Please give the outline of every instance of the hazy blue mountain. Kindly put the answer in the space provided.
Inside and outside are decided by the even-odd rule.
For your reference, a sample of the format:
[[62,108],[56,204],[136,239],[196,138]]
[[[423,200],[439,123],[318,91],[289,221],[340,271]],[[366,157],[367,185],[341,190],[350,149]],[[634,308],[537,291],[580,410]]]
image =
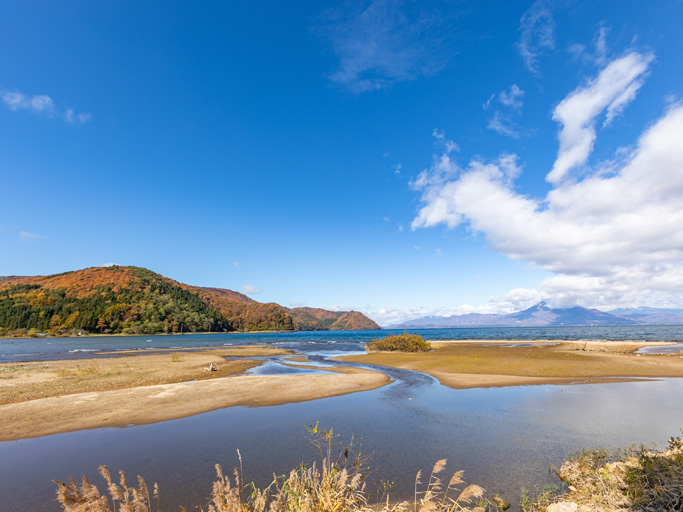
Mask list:
[[558,325],[629,325],[642,322],[633,319],[597,310],[577,306],[569,308],[549,308],[545,302],[541,302],[527,309],[507,315],[485,314],[470,314],[446,316],[428,316],[389,326],[386,328],[438,328],[488,326],[535,326]]
[[665,325],[676,324],[683,324],[683,309],[658,308],[646,307],[638,308],[623,308],[611,310],[609,313],[630,319],[639,324]]

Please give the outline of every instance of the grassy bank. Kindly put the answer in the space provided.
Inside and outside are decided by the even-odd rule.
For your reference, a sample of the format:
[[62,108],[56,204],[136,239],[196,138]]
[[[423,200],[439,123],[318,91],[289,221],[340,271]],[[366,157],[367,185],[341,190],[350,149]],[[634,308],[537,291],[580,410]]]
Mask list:
[[557,474],[564,487],[556,492],[548,491],[539,494],[523,496],[521,506],[522,512],[546,512],[574,510],[578,512],[609,511],[683,511],[683,439],[678,437],[669,439],[668,447],[661,451],[649,449],[643,446],[630,448],[622,451],[587,450],[575,455],[563,463]]

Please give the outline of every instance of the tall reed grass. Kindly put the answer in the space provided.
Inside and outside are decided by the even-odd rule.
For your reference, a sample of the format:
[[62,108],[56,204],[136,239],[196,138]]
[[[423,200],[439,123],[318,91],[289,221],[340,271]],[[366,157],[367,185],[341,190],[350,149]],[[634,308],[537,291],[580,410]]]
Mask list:
[[[230,475],[226,475],[220,465],[216,464],[217,479],[213,483],[211,497],[200,510],[211,512],[484,512],[498,508],[483,497],[485,490],[477,485],[464,486],[463,471],[456,471],[447,482],[440,477],[446,465],[446,459],[437,461],[423,484],[421,470],[416,475],[413,502],[391,503],[387,495],[380,504],[368,505],[365,480],[366,468],[360,453],[354,455],[353,446],[346,446],[337,457],[333,457],[333,431],[319,431],[317,424],[309,428],[315,444],[322,449],[322,461],[308,466],[302,464],[287,475],[276,477],[265,489],[259,489],[253,483],[245,484],[243,480],[242,463],[239,453],[240,468],[235,467]],[[160,512],[158,485],[154,485],[151,495],[143,477],[137,476],[137,487],[129,485],[125,472],[120,471],[118,484],[113,481],[107,466],[100,466],[100,473],[105,480],[108,494],[103,494],[83,476],[80,486],[71,478],[68,484],[55,480],[58,486],[57,498],[64,512]]]

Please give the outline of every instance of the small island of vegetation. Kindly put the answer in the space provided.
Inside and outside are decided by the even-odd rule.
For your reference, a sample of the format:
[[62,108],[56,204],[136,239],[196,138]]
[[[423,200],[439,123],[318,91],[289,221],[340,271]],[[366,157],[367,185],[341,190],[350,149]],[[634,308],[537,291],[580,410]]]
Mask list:
[[375,339],[364,347],[370,352],[385,351],[412,352],[427,352],[433,349],[430,342],[425,341],[423,337],[417,334],[412,334],[405,332],[401,334],[389,335],[380,339]]

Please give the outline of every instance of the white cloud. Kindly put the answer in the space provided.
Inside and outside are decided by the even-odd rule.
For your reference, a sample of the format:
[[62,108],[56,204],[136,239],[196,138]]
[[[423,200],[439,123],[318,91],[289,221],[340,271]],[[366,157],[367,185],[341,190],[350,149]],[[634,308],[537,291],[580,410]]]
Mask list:
[[[423,204],[412,224],[413,229],[443,224],[450,228],[464,224],[474,231],[484,233],[492,248],[516,260],[527,261],[556,274],[543,282],[538,290],[527,290],[530,302],[545,299],[556,305],[578,304],[591,307],[650,305],[673,306],[683,304],[683,146],[683,103],[675,103],[640,136],[635,146],[617,157],[607,173],[604,168],[586,171],[582,178],[575,181],[553,180],[554,188],[543,198],[528,197],[514,190],[514,179],[520,171],[515,155],[505,155],[493,161],[473,160],[463,169],[446,156],[435,157],[433,165],[413,182],[415,188],[421,191]],[[557,107],[561,114],[556,117],[562,123],[561,148],[568,149],[566,130],[588,131],[599,111],[612,112],[612,117],[638,87],[640,77],[653,57],[631,53],[607,66],[597,79],[572,93]],[[595,108],[574,104],[579,94]],[[502,302],[523,303],[523,298],[503,297]]]
[[509,92],[503,90],[499,95],[499,101],[504,105],[511,108],[518,110],[522,108],[523,102],[524,91],[515,84],[512,84]]
[[519,138],[521,135],[521,127],[511,120],[510,116],[497,111],[487,124],[487,128],[488,128],[500,134],[514,138]]
[[306,305],[306,303],[302,302],[296,302],[294,303],[290,303],[289,307],[292,308],[296,308],[305,307]]
[[434,129],[432,135],[435,139],[435,145],[441,147],[443,151],[447,154],[454,152],[460,151],[458,144],[451,140],[446,138],[445,133],[443,130]]
[[18,235],[18,239],[25,241],[35,241],[44,239],[48,239],[47,238],[46,236],[27,231],[20,231]]
[[18,92],[3,92],[2,97],[3,103],[12,111],[22,110],[27,110],[39,113],[45,112],[51,115],[54,111],[54,104],[51,98],[46,95],[37,95],[30,97]]
[[[498,102],[501,106],[497,108],[487,124],[488,128],[500,134],[514,138],[519,138],[522,134],[522,129],[517,123],[512,120],[512,116],[521,113],[523,102],[524,91],[515,84],[511,84],[509,91],[503,91],[499,93],[497,98]],[[483,106],[486,111],[491,105],[496,96],[494,93]]]
[[433,75],[445,66],[448,57],[441,49],[445,35],[440,34],[443,17],[429,11],[429,4],[416,4],[416,9],[403,9],[402,2],[395,0],[373,0],[357,9],[357,4],[347,8],[327,11],[324,16],[324,23],[318,30],[330,43],[339,60],[339,68],[329,76],[331,81],[355,93],[360,93],[385,88],[397,82]]
[[6,91],[2,93],[2,101],[11,111],[26,110],[38,114],[46,115],[48,117],[61,117],[65,122],[82,124],[91,120],[91,115],[88,113],[77,113],[70,107],[66,107],[63,112],[57,109],[52,99],[47,95],[36,95],[32,96],[26,95],[20,92],[12,92]]
[[243,286],[242,291],[245,294],[251,295],[260,293],[262,290],[250,284],[248,284]]
[[107,267],[118,266],[118,264],[113,262],[108,262],[101,265],[99,266],[103,267]]
[[520,22],[520,29],[521,33],[517,48],[528,70],[537,75],[539,74],[538,63],[541,56],[546,52],[555,48],[555,22],[553,16],[553,8],[554,2],[551,0],[536,0],[528,10],[523,15]]
[[560,145],[557,158],[551,171],[546,177],[549,182],[556,183],[562,180],[572,169],[585,163],[593,148],[593,144],[596,137],[595,123],[598,116],[605,112],[604,126],[608,125],[636,95],[642,84],[642,78],[654,56],[650,54],[643,54],[632,52],[608,64],[595,79],[578,88],[558,104],[553,113],[553,119],[563,124],[559,136]]
[[607,62],[607,56],[608,52],[607,47],[607,35],[610,29],[603,25],[597,32],[593,40],[593,51],[589,51],[584,44],[574,44],[569,47],[569,52],[582,61],[588,63],[595,64],[599,66],[604,66]]
[[239,268],[240,266],[239,262],[235,261],[233,261],[233,265],[235,268]]

